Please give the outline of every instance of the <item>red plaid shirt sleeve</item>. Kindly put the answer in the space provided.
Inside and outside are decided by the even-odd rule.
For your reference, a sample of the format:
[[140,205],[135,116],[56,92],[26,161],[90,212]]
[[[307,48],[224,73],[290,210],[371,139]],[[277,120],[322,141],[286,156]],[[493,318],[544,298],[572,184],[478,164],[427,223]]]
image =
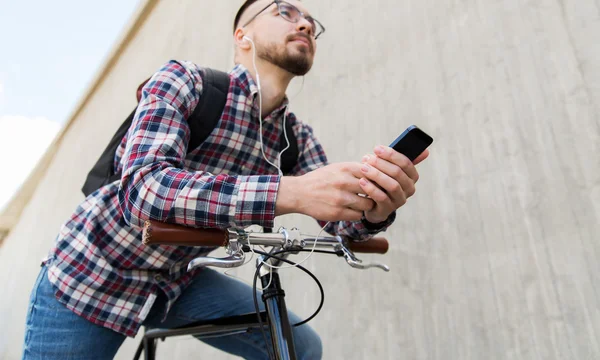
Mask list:
[[125,222],[132,226],[142,226],[145,220],[166,221],[190,226],[223,228],[233,226],[242,227],[254,224],[272,227],[275,211],[275,204],[280,178],[276,175],[236,176],[186,170],[184,161],[191,132],[186,120],[198,103],[202,92],[202,78],[191,74],[181,63],[172,61],[155,74],[143,89],[140,103],[127,136],[127,141],[122,161],[122,176],[119,191],[119,203]]

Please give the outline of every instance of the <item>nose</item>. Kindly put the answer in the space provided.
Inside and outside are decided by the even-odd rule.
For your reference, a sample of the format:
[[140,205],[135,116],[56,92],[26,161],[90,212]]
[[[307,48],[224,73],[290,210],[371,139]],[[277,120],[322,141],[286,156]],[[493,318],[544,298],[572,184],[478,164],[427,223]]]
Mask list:
[[306,18],[302,17],[300,17],[300,19],[297,23],[297,31],[306,33],[310,36],[314,36],[314,30],[312,25]]

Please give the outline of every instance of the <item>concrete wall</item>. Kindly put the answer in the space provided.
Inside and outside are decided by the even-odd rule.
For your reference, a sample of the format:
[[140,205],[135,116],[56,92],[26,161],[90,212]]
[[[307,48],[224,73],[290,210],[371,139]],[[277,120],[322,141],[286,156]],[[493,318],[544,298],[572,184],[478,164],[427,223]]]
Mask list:
[[[399,212],[398,220],[387,234],[393,245],[386,256],[364,256],[368,260],[380,259],[392,267],[391,273],[352,270],[342,260],[316,255],[307,264],[323,282],[327,297],[322,313],[311,323],[322,335],[328,359],[600,359],[600,296],[596,289],[600,283],[600,162],[598,156],[600,148],[600,3],[592,0],[527,1],[421,0],[362,2],[308,0],[304,2],[329,30],[319,43],[318,60],[297,96],[301,81],[290,90],[293,111],[314,127],[332,161],[358,160],[376,144],[387,144],[408,125],[417,124],[436,138],[430,159],[419,166],[421,177],[416,196]],[[75,118],[19,221],[0,248],[0,332],[0,359],[19,358],[28,295],[38,269],[38,260],[47,252],[59,227],[82,198],[79,189],[85,174],[119,123],[134,104],[132,88],[169,58],[187,59],[226,70],[231,67],[230,23],[239,1],[168,0],[159,2]],[[303,273],[287,270],[283,276],[288,292],[289,307],[302,316],[310,314],[318,303],[318,290]],[[194,340],[185,338],[162,343],[158,353],[173,358],[228,358]],[[289,216],[280,222],[314,232],[317,226],[308,218]],[[118,359],[132,358],[136,342],[129,339],[119,352]],[[237,272],[249,280],[249,268]]]

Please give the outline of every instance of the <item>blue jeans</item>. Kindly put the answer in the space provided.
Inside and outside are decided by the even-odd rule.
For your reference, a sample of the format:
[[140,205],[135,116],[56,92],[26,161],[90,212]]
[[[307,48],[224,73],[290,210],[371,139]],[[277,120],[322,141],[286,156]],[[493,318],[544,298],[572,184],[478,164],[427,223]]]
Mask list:
[[[69,310],[55,298],[53,288],[47,277],[47,268],[43,265],[32,291],[27,316],[23,355],[23,359],[112,359],[125,339],[125,335],[92,323]],[[143,325],[149,328],[170,328],[184,325],[199,320],[235,315],[254,311],[254,306],[251,287],[232,278],[210,269],[202,270],[172,307],[165,321],[161,322],[163,315],[160,310],[164,308],[164,298],[159,296]],[[248,359],[268,359],[264,341],[260,331],[246,333],[217,338],[201,339],[205,343],[232,354]],[[294,341],[298,359],[320,359],[322,355],[322,348],[319,336],[306,324],[293,328]],[[290,311],[289,315],[291,324],[299,322],[299,318]],[[258,300],[263,309],[262,302]]]

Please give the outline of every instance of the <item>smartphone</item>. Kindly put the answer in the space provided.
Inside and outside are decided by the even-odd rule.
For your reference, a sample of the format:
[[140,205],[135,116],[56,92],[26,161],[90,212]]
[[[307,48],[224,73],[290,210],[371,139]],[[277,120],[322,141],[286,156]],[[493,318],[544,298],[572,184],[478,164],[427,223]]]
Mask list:
[[408,157],[412,162],[429,146],[433,143],[433,138],[417,127],[417,126],[413,125],[408,128],[390,144],[390,147]]

